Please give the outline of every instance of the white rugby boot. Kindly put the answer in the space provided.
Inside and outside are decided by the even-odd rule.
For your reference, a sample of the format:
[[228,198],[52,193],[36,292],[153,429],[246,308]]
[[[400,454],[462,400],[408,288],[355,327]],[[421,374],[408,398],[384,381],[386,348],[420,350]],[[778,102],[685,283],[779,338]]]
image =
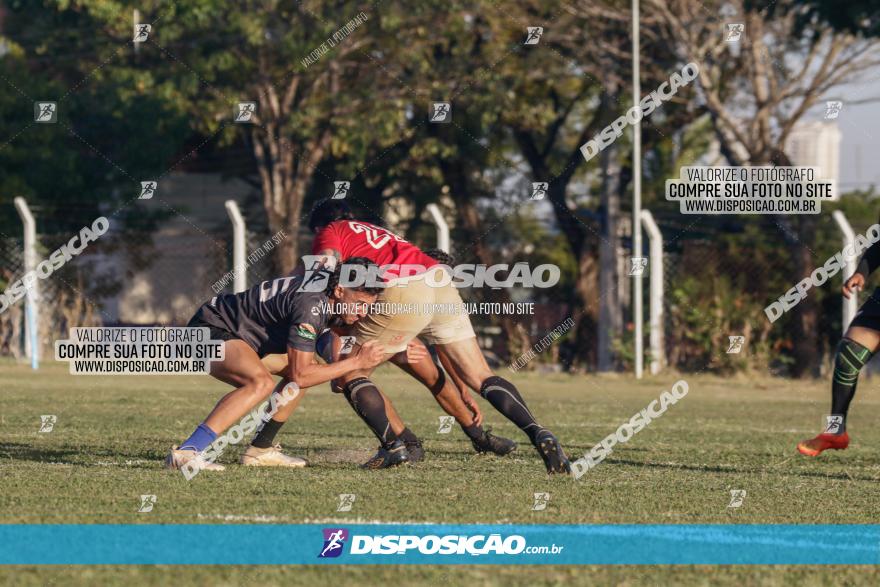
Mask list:
[[242,465],[249,466],[280,467],[288,467],[299,468],[307,466],[308,462],[304,459],[283,454],[280,443],[267,448],[260,448],[250,445],[242,455],[240,461]]
[[193,463],[197,469],[211,471],[222,471],[226,468],[222,465],[204,460],[197,451],[190,449],[179,449],[177,445],[173,445],[165,461],[165,467],[174,470],[180,470],[184,465],[193,461],[198,461]]

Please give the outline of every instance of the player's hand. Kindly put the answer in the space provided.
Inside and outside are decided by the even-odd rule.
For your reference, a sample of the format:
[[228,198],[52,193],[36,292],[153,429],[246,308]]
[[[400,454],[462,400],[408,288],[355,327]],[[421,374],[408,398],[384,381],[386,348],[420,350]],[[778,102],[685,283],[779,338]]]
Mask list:
[[365,369],[370,369],[377,366],[385,360],[385,352],[383,347],[376,341],[368,341],[362,345],[356,357],[360,368]]
[[426,346],[416,339],[412,339],[407,345],[406,352],[407,363],[414,364],[420,362],[429,354]]
[[466,390],[462,394],[462,400],[473,415],[473,425],[481,426],[483,421],[483,416],[481,410],[478,405],[471,396],[470,391]]
[[846,280],[843,286],[842,291],[843,296],[847,299],[855,292],[863,289],[865,282],[865,278],[861,273],[856,273]]

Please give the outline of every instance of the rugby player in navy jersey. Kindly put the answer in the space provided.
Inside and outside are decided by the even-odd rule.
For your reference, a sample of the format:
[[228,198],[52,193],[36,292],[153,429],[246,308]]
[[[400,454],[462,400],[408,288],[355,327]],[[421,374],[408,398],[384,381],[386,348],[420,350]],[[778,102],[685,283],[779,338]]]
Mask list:
[[[166,467],[177,469],[200,455],[218,436],[249,413],[272,393],[276,385],[271,373],[261,361],[261,356],[286,353],[287,363],[283,377],[302,390],[343,376],[352,371],[373,368],[385,358],[385,352],[379,343],[365,345],[345,359],[332,364],[319,364],[315,359],[315,344],[318,334],[329,326],[354,324],[366,315],[370,304],[376,302],[378,289],[368,287],[340,287],[338,270],[317,273],[317,278],[324,281],[302,291],[303,274],[297,274],[261,283],[242,293],[217,296],[200,307],[189,323],[189,327],[208,327],[212,340],[224,340],[224,360],[211,362],[210,375],[236,388],[219,401],[209,415],[179,447],[173,447],[166,460]],[[258,432],[252,444],[242,456],[242,464],[258,466],[305,466],[305,460],[284,455],[272,441],[281,424],[269,418]],[[206,470],[223,470],[224,466],[200,459],[199,468]],[[350,258],[345,264],[371,266],[373,262],[363,258]],[[289,413],[301,397],[300,392],[285,408]]]
[[[860,308],[837,347],[832,378],[832,390],[831,412],[826,417],[826,423],[823,432],[811,439],[800,442],[796,447],[802,455],[814,457],[826,450],[845,450],[850,442],[846,421],[850,404],[854,397],[860,371],[870,360],[880,346],[880,288],[876,288],[868,299]],[[842,290],[843,296],[848,299],[864,288],[867,279],[874,270],[880,267],[880,242],[875,242],[863,253],[855,273],[845,281]]]

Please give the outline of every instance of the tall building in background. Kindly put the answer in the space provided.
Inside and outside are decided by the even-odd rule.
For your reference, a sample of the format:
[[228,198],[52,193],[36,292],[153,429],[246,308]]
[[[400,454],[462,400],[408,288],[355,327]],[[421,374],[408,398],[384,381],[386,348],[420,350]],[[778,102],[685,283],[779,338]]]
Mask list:
[[840,146],[842,134],[835,121],[802,121],[797,123],[789,136],[786,146],[786,152],[790,157],[795,165],[820,167],[820,176],[824,179],[832,179],[839,183]]

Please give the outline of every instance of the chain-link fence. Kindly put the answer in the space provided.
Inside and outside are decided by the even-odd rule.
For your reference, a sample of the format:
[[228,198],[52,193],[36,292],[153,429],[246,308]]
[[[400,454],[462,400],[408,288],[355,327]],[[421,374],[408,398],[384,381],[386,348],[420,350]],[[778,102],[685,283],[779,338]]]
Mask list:
[[[70,327],[101,325],[184,325],[200,305],[219,293],[230,293],[234,290],[231,229],[210,232],[200,229],[186,230],[170,225],[151,233],[125,230],[112,230],[91,243],[44,279],[38,279],[36,285],[41,357],[52,356],[55,340],[67,337]],[[292,237],[286,233],[271,235],[248,229],[246,237],[246,282],[249,287],[275,276],[277,264],[274,256],[281,242]],[[0,314],[0,355],[23,359],[26,353],[25,326],[25,300],[22,296]],[[4,291],[25,275],[23,239],[0,238],[0,291]],[[42,234],[37,237],[37,262],[47,259],[51,253],[69,242],[72,234]],[[302,234],[296,234],[301,251],[311,243]]]
[[[791,238],[769,218],[683,224],[682,217],[659,218],[664,241],[664,349],[666,366],[681,370],[727,371],[750,367],[785,373],[794,342],[790,312],[772,324],[764,314],[764,308],[796,284]],[[164,227],[155,232],[109,231],[46,278],[38,280],[40,343],[43,357],[52,355],[54,340],[67,336],[69,327],[103,324],[184,325],[199,306],[216,294],[233,292],[231,230],[186,230],[179,227]],[[515,317],[531,344],[577,313],[568,291],[554,289],[541,292],[530,315]],[[279,239],[297,238],[300,254],[311,246],[309,233],[271,235],[262,230],[248,230],[246,244],[248,286],[276,276],[275,255]],[[841,333],[840,273],[812,292],[817,306],[818,355],[824,355]],[[617,368],[631,369],[632,353],[631,277],[625,275],[628,264],[620,261],[616,287],[623,318],[614,340],[614,363]],[[21,359],[25,355],[25,302],[21,298],[0,314],[0,354]],[[830,217],[816,219],[816,231],[810,240],[810,256],[817,267],[842,248],[842,236]],[[529,347],[511,353],[500,321],[474,316],[483,347],[501,363],[508,363]],[[0,238],[0,286],[4,291],[24,274],[22,239]],[[540,363],[568,365],[584,349],[574,347],[574,328],[559,343],[554,342],[536,361]],[[70,240],[71,234],[40,234],[37,255],[41,261]],[[645,350],[649,353],[649,274],[644,281]],[[743,337],[743,347],[730,353],[733,337]],[[622,237],[618,256],[624,260],[630,254]],[[463,292],[467,300],[476,301],[473,292]]]
[[[10,304],[8,308],[0,314],[0,355],[5,355],[20,358],[24,355],[23,306],[20,302],[19,304]],[[9,238],[1,238],[0,243],[0,283],[4,291],[12,281],[23,273],[23,243],[21,239]]]
[[[82,261],[76,257],[45,279],[38,279],[33,291],[37,304],[38,312],[35,317],[39,336],[38,343],[42,357],[52,351],[54,341],[58,335],[73,326],[88,326],[102,322],[97,315],[101,308],[90,299],[90,276],[92,272],[91,261],[84,253]],[[0,314],[0,354],[20,358],[24,357],[28,343],[25,338],[26,302],[24,296],[14,301],[10,300],[7,309]],[[23,239],[5,238],[0,241],[0,284],[6,293],[10,295],[10,286],[21,280],[25,272]],[[41,239],[37,258],[42,259],[57,248],[52,246],[52,242],[59,239],[45,238],[50,247],[44,247]]]
[[[797,247],[806,246],[814,267],[818,267],[843,248],[842,235],[829,216],[815,220],[815,231],[803,242],[771,219],[726,222],[685,232],[668,226],[664,229],[664,318],[665,334],[664,347],[667,365],[680,370],[728,371],[746,368],[756,368],[782,374],[789,370],[796,335],[792,323],[794,313],[788,312],[772,323],[763,310],[798,283],[796,268]],[[809,294],[815,303],[815,324],[817,364],[808,366],[812,370],[822,369],[822,359],[840,336],[842,329],[842,299],[839,293],[846,268],[819,287],[812,288]]]

